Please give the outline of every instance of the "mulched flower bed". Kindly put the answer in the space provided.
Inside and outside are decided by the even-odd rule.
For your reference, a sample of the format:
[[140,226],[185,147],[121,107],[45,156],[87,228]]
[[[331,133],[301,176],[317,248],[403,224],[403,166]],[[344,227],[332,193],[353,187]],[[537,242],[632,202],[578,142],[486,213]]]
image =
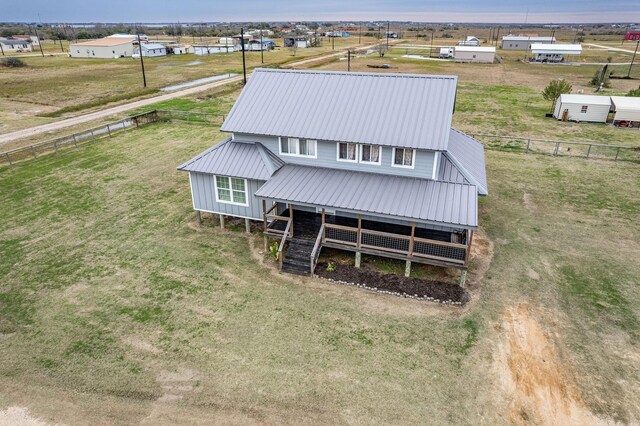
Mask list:
[[356,268],[350,265],[337,265],[337,269],[332,272],[327,271],[327,263],[320,263],[316,267],[315,274],[337,283],[353,285],[382,293],[438,302],[448,304],[463,305],[471,299],[468,291],[456,284],[433,280],[412,278],[390,274],[385,274],[363,268]]

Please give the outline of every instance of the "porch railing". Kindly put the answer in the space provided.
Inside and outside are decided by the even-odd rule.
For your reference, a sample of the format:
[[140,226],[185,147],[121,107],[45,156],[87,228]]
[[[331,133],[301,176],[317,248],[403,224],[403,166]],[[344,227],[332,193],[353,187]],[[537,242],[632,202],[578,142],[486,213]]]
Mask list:
[[310,255],[310,272],[313,276],[317,262],[319,256],[321,248],[324,241],[325,228],[325,224],[322,224]]
[[349,247],[351,250],[366,249],[400,255],[410,259],[418,260],[423,259],[455,264],[462,266],[466,265],[468,248],[465,244],[445,242],[417,237],[345,226],[324,223],[323,227],[322,242],[337,245]]
[[282,270],[283,263],[285,254],[284,250],[284,246],[288,237],[289,237],[290,229],[291,225],[291,221],[288,221],[287,225],[283,233],[279,246],[278,250],[278,254],[279,270]]

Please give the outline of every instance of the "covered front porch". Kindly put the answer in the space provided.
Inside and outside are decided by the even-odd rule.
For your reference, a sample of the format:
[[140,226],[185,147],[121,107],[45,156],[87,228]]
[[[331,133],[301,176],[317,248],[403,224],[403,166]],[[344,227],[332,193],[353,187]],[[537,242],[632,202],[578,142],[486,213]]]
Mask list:
[[[285,241],[306,241],[310,243],[301,247],[310,247],[308,262],[309,273],[313,274],[321,248],[326,247],[355,252],[355,266],[360,267],[361,254],[366,254],[392,258],[406,261],[405,276],[410,274],[412,262],[462,269],[465,276],[468,263],[469,251],[473,236],[473,231],[468,229],[434,229],[423,223],[397,221],[393,223],[365,215],[318,208],[319,212],[304,206],[296,206],[292,204],[275,203],[268,209],[265,201],[264,230],[265,237],[280,238],[281,263],[293,254],[283,251]],[[290,244],[289,251],[297,246]]]

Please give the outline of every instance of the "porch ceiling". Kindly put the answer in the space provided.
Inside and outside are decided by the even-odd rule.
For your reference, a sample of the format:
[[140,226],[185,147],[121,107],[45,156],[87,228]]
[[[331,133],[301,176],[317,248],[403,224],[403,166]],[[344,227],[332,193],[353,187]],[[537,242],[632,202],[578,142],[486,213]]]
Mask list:
[[477,225],[477,189],[475,185],[352,171],[295,165],[285,165],[255,193],[257,197],[291,203],[332,208],[341,210],[366,213],[386,217],[474,229]]

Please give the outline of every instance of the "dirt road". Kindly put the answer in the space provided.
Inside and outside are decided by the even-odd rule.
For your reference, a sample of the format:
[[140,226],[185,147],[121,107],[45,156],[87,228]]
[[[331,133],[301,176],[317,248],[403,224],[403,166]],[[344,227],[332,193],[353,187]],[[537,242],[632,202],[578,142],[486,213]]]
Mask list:
[[614,51],[628,53],[632,54],[635,52],[632,50],[630,50],[619,48],[608,46],[590,43],[585,43],[585,45],[594,47],[604,49],[611,51]]
[[[238,76],[198,86],[187,88],[170,93],[136,101],[90,113],[85,114],[65,119],[51,123],[40,125],[0,135],[0,151],[2,146],[10,142],[21,139],[31,137],[44,133],[58,130],[110,116],[159,102],[193,94],[238,81],[242,80],[242,76]],[[347,51],[342,50],[335,53],[324,55],[290,63],[282,66],[288,68],[293,68],[315,62],[342,55]],[[357,47],[358,50],[374,48],[376,44],[367,46]]]

